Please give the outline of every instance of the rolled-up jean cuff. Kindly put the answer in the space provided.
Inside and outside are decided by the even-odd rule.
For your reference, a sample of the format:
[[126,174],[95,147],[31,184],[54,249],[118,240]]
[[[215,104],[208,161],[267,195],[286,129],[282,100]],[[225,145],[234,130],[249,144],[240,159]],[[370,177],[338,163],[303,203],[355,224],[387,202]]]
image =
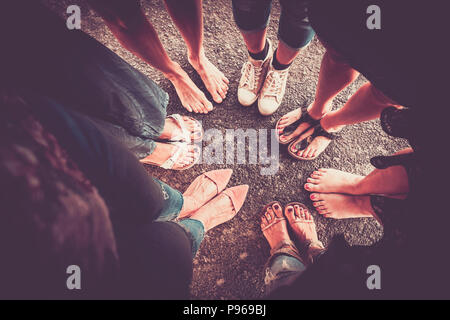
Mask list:
[[275,290],[283,286],[289,285],[299,276],[306,270],[305,264],[298,259],[292,256],[285,254],[280,254],[274,258],[268,266],[265,271],[265,278],[266,290],[268,294]]
[[151,140],[149,142],[149,146],[146,152],[137,155],[138,159],[144,159],[152,154],[156,148],[156,142]]
[[143,137],[149,138],[155,140],[161,136],[165,126],[165,120],[167,116],[167,106],[169,103],[169,94],[162,89],[158,87],[159,93],[161,97],[161,102],[159,110],[160,112],[160,117],[164,121],[160,121],[157,125],[157,123],[152,123],[144,122],[142,127]]
[[296,40],[294,44],[294,40],[286,39],[283,35],[279,28],[278,35],[278,40],[284,44],[286,46],[292,50],[295,51],[301,50],[303,48],[309,45],[313,38],[315,34],[315,32],[311,30],[311,32],[305,35],[300,41]]
[[[262,15],[258,16],[257,17],[258,13],[252,13],[251,17],[252,19],[248,16],[249,13],[245,11],[239,10],[232,0],[232,9],[234,20],[237,26],[241,33],[246,34],[257,32],[263,30],[267,28],[270,20],[271,5],[269,3],[268,7],[264,8],[264,12],[259,13]],[[256,18],[260,18],[265,21],[259,21],[256,23],[249,23],[249,21],[253,22]]]
[[163,198],[163,206],[158,217],[155,221],[169,221],[173,220],[177,218],[183,206],[184,202],[184,198],[181,192],[171,187],[165,183],[155,178],[152,179],[160,185]]
[[176,223],[182,227],[186,232],[191,240],[192,250],[192,254],[193,258],[194,258],[197,252],[204,237],[205,232],[203,223],[198,220],[188,218],[177,222]]
[[249,30],[243,29],[238,26],[239,31],[243,34],[250,34],[258,32],[267,28],[269,22],[265,23],[267,24]]
[[293,51],[298,51],[308,46],[312,40],[312,37],[309,41],[305,43],[303,43],[299,46],[293,46],[289,44],[285,41],[279,36],[278,37],[279,42],[281,42],[287,47]]

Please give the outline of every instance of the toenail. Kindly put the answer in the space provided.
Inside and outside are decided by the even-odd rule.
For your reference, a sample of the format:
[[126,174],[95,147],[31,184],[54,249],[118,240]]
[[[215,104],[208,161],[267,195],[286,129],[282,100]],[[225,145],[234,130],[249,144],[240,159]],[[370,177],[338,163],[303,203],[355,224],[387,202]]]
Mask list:
[[312,199],[316,199],[316,196],[314,195],[311,196]]
[[274,206],[275,209],[279,209],[279,207],[276,203]]
[[292,212],[293,210],[293,208],[291,206],[289,209],[288,207],[288,212]]

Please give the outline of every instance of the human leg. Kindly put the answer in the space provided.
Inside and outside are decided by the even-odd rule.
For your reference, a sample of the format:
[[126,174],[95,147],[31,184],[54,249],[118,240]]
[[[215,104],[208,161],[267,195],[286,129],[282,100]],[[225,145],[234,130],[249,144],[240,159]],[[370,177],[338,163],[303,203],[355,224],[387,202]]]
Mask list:
[[215,102],[221,103],[226,96],[229,82],[222,72],[217,69],[206,57],[203,45],[203,23],[202,0],[179,1],[169,0],[165,0],[167,8],[174,22],[178,28],[187,46],[188,52],[188,60],[200,76],[210,94]]

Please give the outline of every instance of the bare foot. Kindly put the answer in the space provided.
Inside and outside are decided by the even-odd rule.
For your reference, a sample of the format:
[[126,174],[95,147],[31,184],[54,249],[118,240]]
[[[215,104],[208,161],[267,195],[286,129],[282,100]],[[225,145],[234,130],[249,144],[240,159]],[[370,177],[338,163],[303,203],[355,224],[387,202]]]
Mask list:
[[319,246],[317,247],[323,248],[323,246],[318,239],[315,222],[312,216],[309,212],[307,208],[295,204],[293,205],[288,205],[285,209],[285,214],[293,232],[299,242],[303,244],[310,243],[314,246]]
[[248,190],[248,185],[240,185],[225,190],[203,206],[190,216],[191,219],[195,219],[201,221],[203,224],[206,232],[215,227],[230,220],[235,216],[242,206],[242,205],[245,200]]
[[277,201],[271,205],[267,207],[263,214],[261,218],[261,229],[271,248],[272,249],[279,247],[280,244],[284,242],[291,242],[287,228],[286,218],[284,218],[281,206]]
[[[171,140],[174,136],[178,136],[182,134],[181,128],[173,118],[167,117],[165,120],[165,125],[163,131],[161,135],[158,139],[165,140]],[[197,140],[202,136],[201,126],[199,129],[198,123],[190,117],[186,116],[181,116],[187,129],[191,134],[190,138],[192,142],[193,141]]]
[[371,205],[369,196],[359,196],[339,194],[313,193],[310,197],[316,210],[327,218],[339,219],[354,218],[359,218],[374,217],[374,213]]
[[165,74],[166,77],[171,81],[175,88],[178,96],[184,108],[186,108],[189,112],[202,113],[207,113],[213,109],[212,103],[207,99],[205,95],[194,83],[189,77],[187,73],[176,63],[176,71],[172,74]]
[[208,60],[204,54],[201,54],[199,59],[188,59],[193,68],[195,69],[201,78],[211,96],[216,103],[221,103],[226,96],[228,88],[229,81],[219,69]]
[[[140,160],[143,163],[160,166],[165,162],[176,152],[179,147],[173,144],[156,142],[156,147],[150,155],[145,158]],[[193,145],[187,145],[187,151],[182,154],[178,159],[172,168],[172,169],[177,170],[182,169],[190,165],[198,160],[198,155],[197,146]]]
[[321,169],[314,171],[311,175],[307,180],[307,183],[303,186],[306,190],[314,192],[331,193],[358,194],[358,183],[365,177],[355,174],[349,173],[334,169],[327,169],[321,168]]

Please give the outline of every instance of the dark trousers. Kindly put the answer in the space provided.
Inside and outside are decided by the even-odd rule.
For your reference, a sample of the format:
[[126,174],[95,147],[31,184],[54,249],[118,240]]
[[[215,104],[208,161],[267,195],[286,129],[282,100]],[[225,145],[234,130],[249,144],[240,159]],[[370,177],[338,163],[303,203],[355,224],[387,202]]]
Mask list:
[[[314,32],[311,27],[308,19],[307,12],[308,0],[280,0],[281,8],[281,14],[279,22],[278,33],[279,40],[284,42],[288,46],[294,50],[299,49],[307,45],[314,36]],[[234,18],[237,25],[242,32],[251,32],[261,30],[267,27],[269,22],[272,0],[232,0]]]
[[189,286],[192,276],[192,252],[190,235],[179,225],[173,222],[156,222],[155,220],[160,214],[164,204],[164,199],[160,185],[148,175],[144,168],[132,153],[116,139],[95,124],[92,120],[49,99],[27,94],[23,98],[32,107],[35,116],[50,133],[54,135],[62,148],[97,189],[108,207],[118,250],[120,265],[120,283],[117,287],[117,292],[111,295],[118,298],[175,299],[189,298]]

